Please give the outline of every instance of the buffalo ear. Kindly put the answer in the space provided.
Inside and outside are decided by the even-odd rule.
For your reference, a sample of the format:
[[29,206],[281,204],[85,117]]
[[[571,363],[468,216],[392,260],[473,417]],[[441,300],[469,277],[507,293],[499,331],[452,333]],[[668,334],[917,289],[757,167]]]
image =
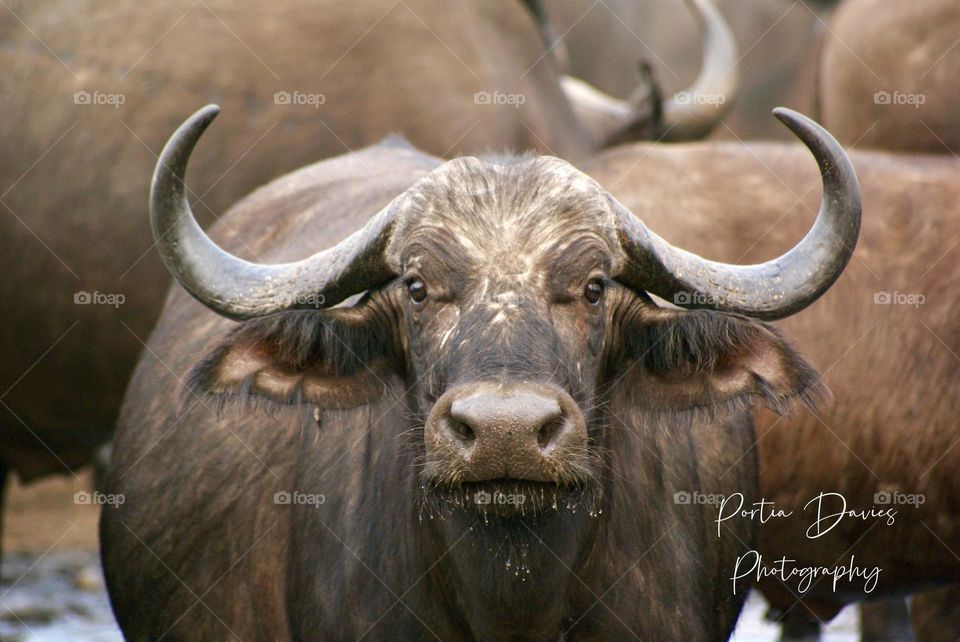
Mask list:
[[232,403],[274,406],[313,404],[325,409],[345,409],[367,404],[383,395],[390,381],[399,376],[395,330],[384,321],[384,315],[376,314],[370,305],[362,303],[355,307],[313,311],[287,311],[245,322],[234,330],[190,371],[187,386],[191,392],[214,398],[220,407]]
[[745,407],[761,404],[783,415],[799,400],[811,408],[829,394],[812,365],[792,348],[776,328],[766,323],[734,314],[701,310],[681,311],[643,305],[634,307],[624,331],[627,378],[642,387],[636,389],[637,401],[653,411],[703,410],[711,413],[730,406]]

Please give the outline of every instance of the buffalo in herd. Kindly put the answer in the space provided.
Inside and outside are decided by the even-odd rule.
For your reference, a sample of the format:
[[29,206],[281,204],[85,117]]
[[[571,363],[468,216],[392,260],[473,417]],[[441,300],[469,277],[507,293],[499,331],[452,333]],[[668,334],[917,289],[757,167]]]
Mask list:
[[960,266],[960,118],[952,112],[960,67],[960,6],[954,0],[486,0],[128,1],[0,0],[0,301],[0,511],[8,476],[25,483],[94,466],[102,569],[114,617],[128,640],[724,640],[732,637],[751,591],[786,641],[814,641],[845,606],[859,605],[861,640],[960,640],[960,442],[953,385],[960,382],[960,342],[950,285]]

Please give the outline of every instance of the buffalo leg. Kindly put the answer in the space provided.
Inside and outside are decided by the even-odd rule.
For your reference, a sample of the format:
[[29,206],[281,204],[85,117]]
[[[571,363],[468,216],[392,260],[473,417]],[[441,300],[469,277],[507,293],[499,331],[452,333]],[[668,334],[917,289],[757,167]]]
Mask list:
[[815,617],[802,608],[796,608],[787,612],[777,619],[781,627],[780,642],[820,642],[821,622]]
[[860,615],[861,642],[912,642],[914,638],[910,622],[910,618],[905,598],[891,598],[860,603]]
[[910,610],[913,627],[917,642],[956,642],[960,637],[960,584],[947,587],[918,593],[912,596]]

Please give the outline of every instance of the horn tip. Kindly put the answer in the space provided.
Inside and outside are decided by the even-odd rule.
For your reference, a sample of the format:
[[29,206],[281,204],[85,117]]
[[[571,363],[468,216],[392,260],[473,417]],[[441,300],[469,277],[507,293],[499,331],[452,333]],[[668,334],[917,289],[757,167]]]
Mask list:
[[220,113],[221,109],[219,105],[211,103],[197,110],[186,119],[181,126],[181,130],[188,131],[192,131],[197,130],[201,132],[207,128]]
[[772,110],[773,115],[795,134],[809,147],[813,144],[818,146],[832,149],[831,153],[845,155],[841,146],[828,130],[811,118],[797,111],[784,107],[778,107]]
[[212,103],[199,109],[194,115],[192,119],[204,120],[208,123],[214,119],[220,114],[221,110],[219,105]]
[[773,109],[772,114],[782,123],[795,134],[805,141],[811,138],[822,138],[829,137],[829,133],[813,120],[807,116],[797,111],[781,106]]
[[183,122],[168,142],[164,150],[164,154],[179,147],[181,142],[185,142],[190,152],[202,134],[219,114],[221,109],[217,104],[208,104],[195,112]]
[[803,115],[796,111],[788,108],[780,106],[773,109],[772,114],[779,120],[785,124],[806,118]]

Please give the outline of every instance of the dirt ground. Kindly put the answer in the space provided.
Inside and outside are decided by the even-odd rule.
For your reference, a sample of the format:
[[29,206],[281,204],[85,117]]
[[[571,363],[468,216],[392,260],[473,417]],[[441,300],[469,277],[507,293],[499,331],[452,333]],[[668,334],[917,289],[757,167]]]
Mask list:
[[122,639],[113,619],[100,569],[97,539],[97,525],[100,507],[83,501],[93,489],[92,475],[88,473],[78,476],[55,476],[24,486],[14,479],[8,482],[4,519],[2,575],[0,579],[0,638],[5,642],[117,642]]
[[88,504],[75,503],[76,493],[93,491],[92,473],[86,472],[76,477],[70,475],[49,477],[24,486],[15,478],[8,482],[4,514],[2,550],[6,553],[32,553],[41,554],[47,551],[76,550],[97,551],[97,525],[100,507]]

